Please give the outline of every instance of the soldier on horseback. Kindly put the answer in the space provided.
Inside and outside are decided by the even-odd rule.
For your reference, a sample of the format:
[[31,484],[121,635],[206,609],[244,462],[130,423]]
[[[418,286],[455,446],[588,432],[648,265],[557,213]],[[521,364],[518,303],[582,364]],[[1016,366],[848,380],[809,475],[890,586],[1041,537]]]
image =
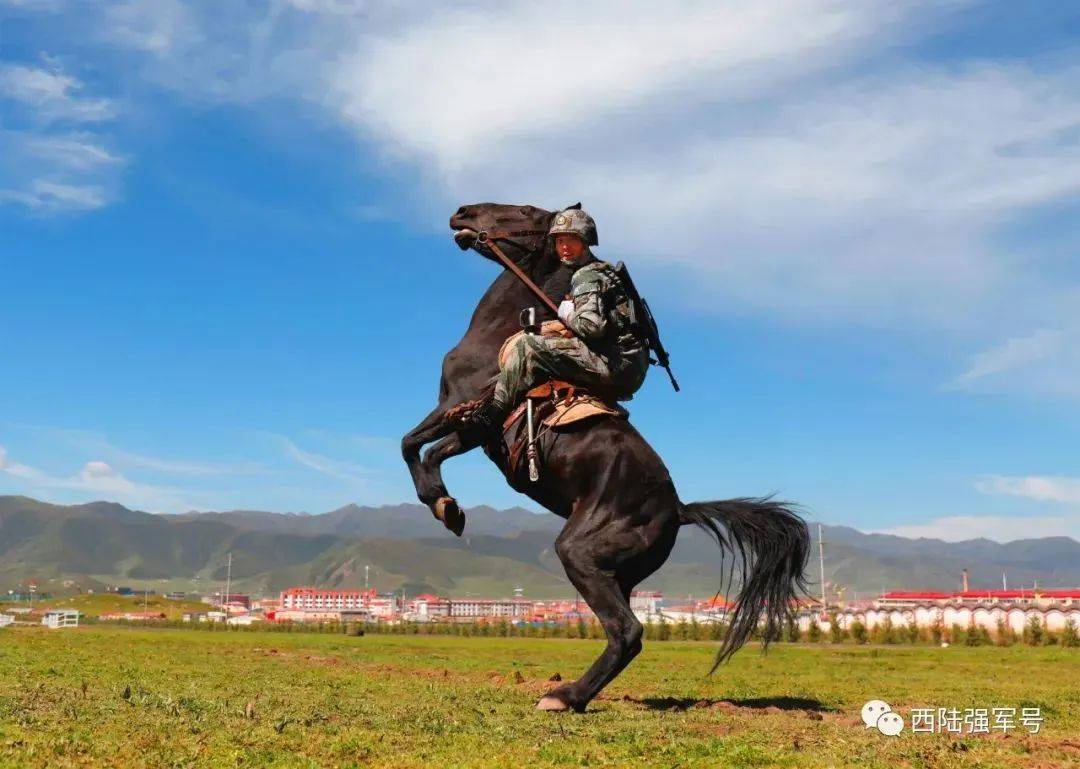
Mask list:
[[[797,598],[805,593],[805,566],[810,544],[806,525],[790,505],[764,497],[683,503],[661,458],[623,413],[587,402],[593,412],[571,422],[549,421],[564,406],[563,417],[575,409],[573,388],[557,403],[558,387],[554,382],[546,394],[525,395],[535,386],[541,391],[550,379],[562,379],[609,400],[628,398],[640,387],[650,362],[665,368],[677,391],[653,316],[624,267],[595,260],[588,247],[597,243],[595,224],[577,205],[557,212],[513,204],[483,203],[461,206],[449,219],[455,243],[505,267],[478,303],[463,339],[444,358],[437,406],[402,439],[402,452],[422,501],[449,530],[461,537],[466,517],[443,483],[439,468],[444,460],[480,446],[513,487],[566,521],[553,546],[570,582],[596,615],[609,643],[580,679],[560,683],[537,702],[539,710],[581,710],[641,652],[644,630],[628,604],[631,591],[667,561],[682,526],[693,524],[707,531],[726,554],[741,566],[742,577],[716,664],[728,659],[757,631],[764,645],[778,636]],[[546,321],[536,332],[535,301],[562,322]],[[475,429],[502,426],[511,407],[525,412],[504,431]],[[524,307],[526,334],[516,334]],[[528,471],[521,461],[524,434]],[[538,459],[544,474],[534,473],[533,459]],[[560,309],[555,300],[569,294]]]
[[590,247],[598,244],[596,225],[592,217],[581,209],[571,208],[556,214],[548,234],[562,263],[573,268],[570,294],[559,306],[558,316],[566,330],[563,334],[523,334],[516,337],[502,358],[499,372],[491,398],[470,402],[451,410],[446,418],[487,430],[499,424],[530,388],[551,379],[565,380],[609,400],[629,400],[643,383],[649,366],[648,344],[637,329],[631,296],[615,268],[592,254]]

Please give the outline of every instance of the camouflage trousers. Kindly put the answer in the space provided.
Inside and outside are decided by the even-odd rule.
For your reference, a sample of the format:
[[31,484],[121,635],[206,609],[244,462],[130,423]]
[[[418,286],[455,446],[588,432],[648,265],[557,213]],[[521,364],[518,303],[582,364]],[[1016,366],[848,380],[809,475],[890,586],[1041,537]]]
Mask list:
[[536,334],[522,334],[511,346],[500,369],[493,394],[493,406],[501,413],[506,413],[517,404],[528,390],[553,378],[564,380],[602,394],[613,394],[621,400],[629,399],[643,383],[648,365],[648,358],[645,352],[629,357],[616,356],[612,358],[597,353],[577,337],[543,336]]

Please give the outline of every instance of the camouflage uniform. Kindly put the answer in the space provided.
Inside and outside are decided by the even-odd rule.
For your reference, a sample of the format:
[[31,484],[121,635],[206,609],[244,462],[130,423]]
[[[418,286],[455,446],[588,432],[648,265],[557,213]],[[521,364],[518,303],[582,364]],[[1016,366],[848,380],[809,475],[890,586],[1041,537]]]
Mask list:
[[562,379],[619,400],[628,400],[642,385],[649,365],[647,350],[631,328],[632,311],[626,292],[610,264],[593,258],[575,272],[571,281],[572,311],[564,322],[575,335],[570,338],[541,336],[537,334],[523,334],[511,347],[500,370],[494,392],[492,406],[498,413],[505,414],[521,399],[527,390],[552,378]]

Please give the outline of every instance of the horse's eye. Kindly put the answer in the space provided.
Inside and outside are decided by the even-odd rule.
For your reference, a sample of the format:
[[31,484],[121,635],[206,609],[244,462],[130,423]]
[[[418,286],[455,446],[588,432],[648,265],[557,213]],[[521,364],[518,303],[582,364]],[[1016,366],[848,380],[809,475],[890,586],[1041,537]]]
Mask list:
[[520,213],[524,215],[528,215],[530,212],[530,207],[523,207],[519,209]]

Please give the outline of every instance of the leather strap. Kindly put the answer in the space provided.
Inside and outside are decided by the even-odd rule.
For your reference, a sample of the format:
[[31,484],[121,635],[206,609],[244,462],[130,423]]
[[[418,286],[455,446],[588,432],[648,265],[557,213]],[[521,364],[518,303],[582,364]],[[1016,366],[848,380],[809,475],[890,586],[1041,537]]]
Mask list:
[[477,238],[478,242],[485,243],[491,240],[495,240],[538,235],[547,235],[547,230],[482,230],[477,233]]
[[558,313],[558,308],[536,283],[531,280],[513,261],[509,259],[494,241],[489,233],[482,241],[479,237],[484,233],[478,233],[478,241],[488,247],[500,261],[508,269],[531,290],[534,295],[557,317]]

